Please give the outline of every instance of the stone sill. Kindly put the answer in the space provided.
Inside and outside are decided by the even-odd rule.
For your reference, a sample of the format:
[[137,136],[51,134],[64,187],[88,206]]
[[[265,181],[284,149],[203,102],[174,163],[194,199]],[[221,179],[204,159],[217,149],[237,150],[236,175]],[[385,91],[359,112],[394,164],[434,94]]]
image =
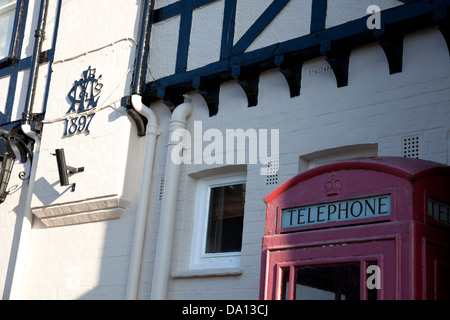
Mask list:
[[198,269],[194,269],[175,272],[172,275],[173,278],[181,278],[198,277],[221,276],[232,276],[241,275],[243,271],[244,270],[240,267],[235,267],[237,268],[220,268]]
[[129,202],[121,198],[117,195],[110,195],[102,197],[82,200],[68,203],[64,203],[32,208],[32,213],[37,217],[48,227],[53,227],[79,224],[116,219],[120,218],[121,215],[127,206]]

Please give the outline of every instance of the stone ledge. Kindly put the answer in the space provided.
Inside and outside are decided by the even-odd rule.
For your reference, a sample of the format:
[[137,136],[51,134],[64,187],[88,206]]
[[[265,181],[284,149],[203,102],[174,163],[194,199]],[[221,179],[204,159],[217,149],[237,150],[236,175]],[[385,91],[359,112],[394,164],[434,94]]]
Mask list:
[[172,273],[172,278],[179,278],[200,277],[223,276],[237,276],[243,274],[243,269],[240,267],[235,267],[231,268],[218,268],[196,269],[192,269],[180,271]]
[[74,202],[57,204],[47,206],[31,208],[32,213],[37,217],[48,227],[52,227],[70,225],[94,222],[120,218],[121,215],[129,202],[121,198],[117,195],[111,195],[109,196],[82,200]]

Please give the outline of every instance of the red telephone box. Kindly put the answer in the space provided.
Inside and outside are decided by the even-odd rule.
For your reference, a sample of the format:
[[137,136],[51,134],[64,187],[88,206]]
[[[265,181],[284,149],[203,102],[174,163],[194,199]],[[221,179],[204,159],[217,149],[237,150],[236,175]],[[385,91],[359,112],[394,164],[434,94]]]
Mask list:
[[279,187],[265,198],[267,208],[265,236],[263,240],[260,285],[260,299],[450,299],[450,167],[429,161],[392,157],[381,157],[345,161],[314,168],[291,179]]

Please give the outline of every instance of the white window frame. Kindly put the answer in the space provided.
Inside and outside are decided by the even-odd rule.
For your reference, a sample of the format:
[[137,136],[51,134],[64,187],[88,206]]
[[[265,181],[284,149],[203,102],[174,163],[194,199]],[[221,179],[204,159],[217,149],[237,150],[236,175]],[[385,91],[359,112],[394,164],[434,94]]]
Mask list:
[[241,251],[237,252],[213,253],[205,253],[207,231],[209,215],[209,209],[211,189],[215,187],[246,183],[247,178],[245,173],[235,173],[207,178],[197,181],[197,187],[193,230],[192,243],[190,265],[190,269],[196,269],[231,268],[236,268],[240,267],[241,257]]

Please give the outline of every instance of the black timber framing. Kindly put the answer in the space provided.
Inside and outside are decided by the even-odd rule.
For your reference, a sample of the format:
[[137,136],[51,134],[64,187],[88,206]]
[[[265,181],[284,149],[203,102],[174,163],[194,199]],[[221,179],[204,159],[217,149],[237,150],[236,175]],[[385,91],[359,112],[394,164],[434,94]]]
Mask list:
[[[233,46],[236,0],[225,0],[225,7],[220,60],[200,68],[186,71],[186,65],[189,41],[185,39],[179,41],[175,74],[144,84],[143,101],[147,106],[153,101],[161,99],[169,105],[176,105],[181,101],[184,93],[196,90],[205,98],[209,108],[210,116],[217,114],[219,101],[219,86],[224,81],[235,79],[242,86],[248,98],[248,105],[254,107],[257,103],[259,76],[263,71],[278,68],[285,77],[289,86],[291,97],[299,96],[300,92],[302,64],[307,60],[323,56],[330,65],[335,75],[338,87],[346,86],[348,82],[348,66],[351,49],[373,42],[379,43],[385,53],[391,74],[402,71],[403,37],[407,33],[436,25],[442,33],[449,46],[450,44],[450,31],[449,14],[450,0],[402,0],[404,4],[381,12],[381,29],[368,30],[367,23],[368,16],[326,29],[325,22],[327,12],[327,0],[312,0],[311,33],[294,39],[249,52],[245,51],[256,38],[287,4],[291,0],[275,0],[238,42]],[[195,8],[215,2],[211,0],[188,1],[184,0],[153,11],[152,19],[153,24],[179,14],[189,17],[180,20],[180,33],[189,30],[189,35],[192,19],[192,12]]]

